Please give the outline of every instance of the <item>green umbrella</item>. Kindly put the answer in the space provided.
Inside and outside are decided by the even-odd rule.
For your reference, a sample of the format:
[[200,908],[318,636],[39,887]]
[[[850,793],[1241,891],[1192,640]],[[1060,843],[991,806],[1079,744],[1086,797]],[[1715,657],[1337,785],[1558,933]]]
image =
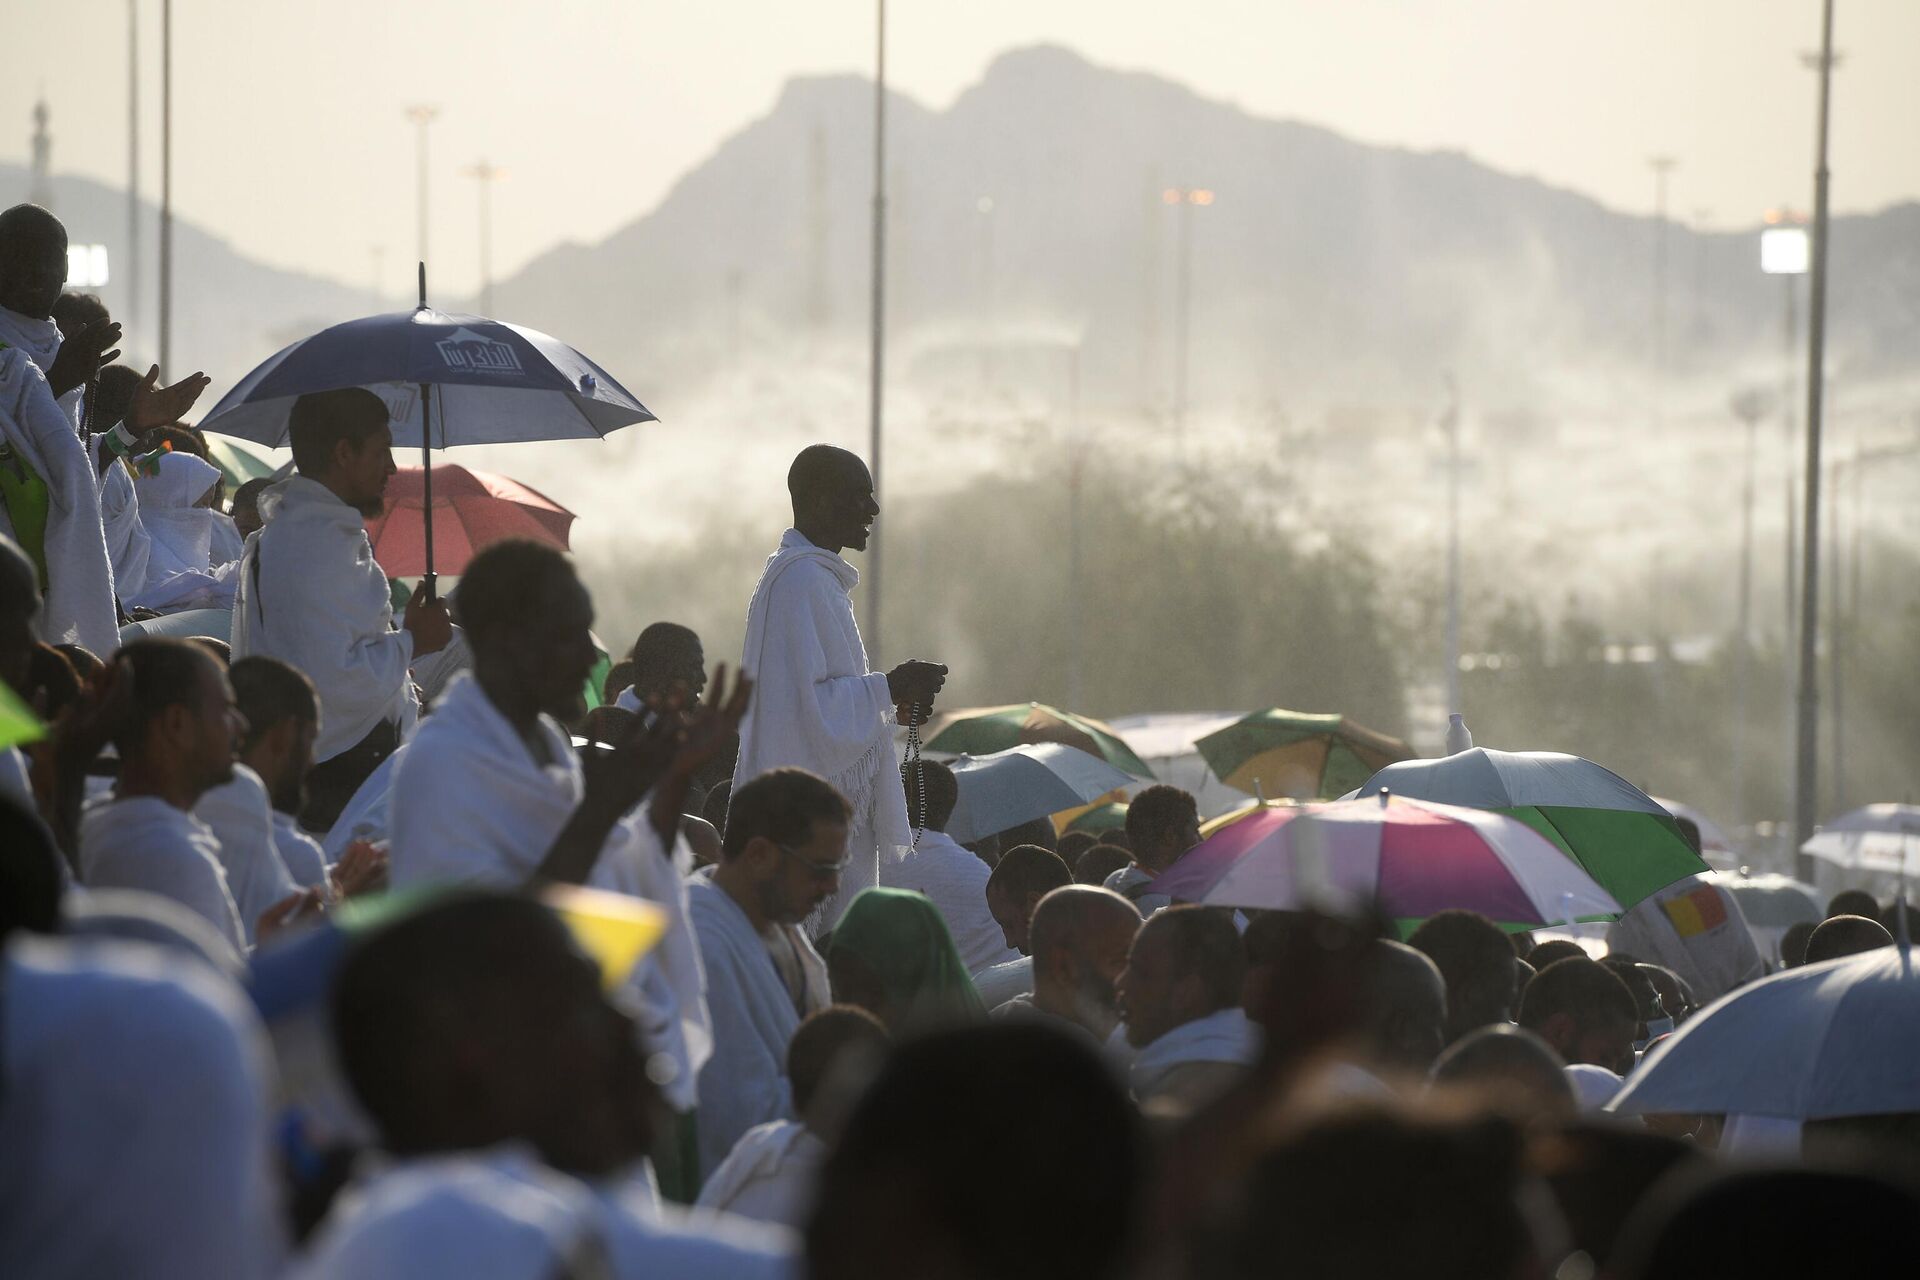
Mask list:
[[1404,761],[1380,770],[1360,791],[1362,798],[1386,790],[1397,796],[1493,810],[1524,821],[1584,868],[1624,908],[1630,908],[1666,886],[1711,869],[1686,842],[1670,813],[1646,794],[1603,767],[1579,757],[1546,752],[1506,752],[1475,748],[1439,759]]
[[272,478],[282,466],[265,447],[217,433],[205,433],[203,437],[206,443],[210,460],[224,475],[229,495],[248,480]]
[[1076,817],[1067,824],[1067,831],[1081,831],[1097,835],[1116,830],[1124,830],[1127,808],[1127,804],[1110,802],[1092,808]]
[[0,749],[19,746],[42,739],[45,735],[45,727],[39,719],[8,685],[0,681]]
[[1387,765],[1412,757],[1408,744],[1366,728],[1336,714],[1309,714],[1275,708],[1254,713],[1194,743],[1215,774],[1227,785],[1255,795],[1301,799],[1333,799],[1354,790]]
[[929,750],[956,754],[987,755],[1022,744],[1057,742],[1083,750],[1136,777],[1153,779],[1153,772],[1107,723],[1034,702],[956,710],[937,717],[924,746]]

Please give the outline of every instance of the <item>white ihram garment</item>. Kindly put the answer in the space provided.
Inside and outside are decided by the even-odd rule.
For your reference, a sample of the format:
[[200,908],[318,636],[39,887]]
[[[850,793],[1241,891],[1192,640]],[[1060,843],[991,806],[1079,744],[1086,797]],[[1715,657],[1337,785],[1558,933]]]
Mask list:
[[207,921],[243,956],[247,937],[220,861],[220,845],[209,828],[197,818],[152,795],[122,799],[106,799],[90,804],[83,812],[79,834],[81,883],[89,888],[124,888],[159,894],[185,906]]
[[918,844],[896,865],[886,868],[882,878],[887,886],[917,891],[927,896],[941,913],[969,974],[976,974],[992,967],[1019,959],[1019,954],[1005,945],[1004,932],[993,918],[986,901],[986,884],[992,873],[986,863],[941,831],[923,830]]
[[740,750],[732,787],[735,795],[753,777],[779,767],[800,767],[826,778],[852,805],[847,865],[838,892],[808,924],[816,935],[835,924],[856,893],[883,881],[882,865],[896,863],[911,841],[891,730],[895,713],[884,674],[870,672],[849,594],[859,578],[854,567],[790,528],[764,570],[749,608],[741,669],[756,682],[752,702],[740,729]]
[[704,1183],[696,1207],[801,1230],[811,1209],[819,1170],[829,1153],[826,1144],[800,1121],[780,1120],[757,1126],[747,1132]]
[[238,569],[231,638],[234,659],[263,653],[301,669],[314,683],[323,714],[314,757],[319,764],[359,744],[381,722],[396,723],[403,739],[411,732],[418,711],[409,671],[413,655],[412,634],[394,628],[388,581],[374,558],[361,514],[314,480],[296,475],[263,491],[258,505],[266,526],[249,537]]
[[[49,644],[76,642],[103,657],[112,654],[119,644],[112,572],[104,535],[96,475],[72,417],[54,397],[43,371],[59,348],[58,330],[50,320],[40,321],[0,307],[0,434],[8,448],[45,483],[50,501],[43,547],[48,581],[40,634]],[[13,537],[14,527],[0,504],[0,532]]]
[[202,794],[191,812],[212,831],[218,846],[218,855],[248,943],[254,943],[258,919],[262,913],[299,890],[275,845],[271,805],[264,783],[248,766],[236,762],[231,780]]
[[[395,888],[432,881],[467,881],[516,888],[530,881],[542,859],[585,796],[584,773],[566,730],[544,715],[539,726],[550,762],[541,765],[518,733],[490,701],[477,678],[465,674],[455,680],[433,714],[422,723],[394,777],[391,799],[391,879]],[[663,848],[642,800],[609,834],[585,884],[653,902],[667,912],[668,928],[660,943],[637,966],[628,984],[639,1001],[646,1048],[669,1056],[679,1068],[677,1077],[661,1086],[669,1102],[683,1112],[695,1106],[694,1082],[713,1049],[698,949],[687,914],[686,891],[675,856],[690,865],[692,855],[678,839],[672,853]]]

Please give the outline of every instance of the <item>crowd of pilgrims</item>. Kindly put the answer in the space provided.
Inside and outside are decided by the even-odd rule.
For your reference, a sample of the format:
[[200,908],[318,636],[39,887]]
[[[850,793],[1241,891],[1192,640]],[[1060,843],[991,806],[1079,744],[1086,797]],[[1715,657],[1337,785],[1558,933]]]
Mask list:
[[[848,597],[878,503],[857,457],[815,445],[788,474],[794,515],[747,608],[744,674],[708,676],[700,637],[670,622],[649,625],[588,701],[594,605],[566,555],[525,541],[494,544],[466,566],[449,607],[424,588],[397,602],[366,538],[393,466],[386,406],[361,389],[302,396],[290,413],[293,475],[226,500],[201,440],[181,424],[207,380],[161,385],[110,363],[119,330],[92,301],[64,295],[65,232],[43,209],[0,214],[1,679],[47,731],[0,758],[0,1270],[19,1277],[1255,1277],[1637,1277],[1904,1274],[1916,1222],[1914,1127],[1752,1124],[1709,1114],[1627,1119],[1600,1111],[1650,1041],[1688,1018],[1699,999],[1671,969],[1506,932],[1469,911],[1439,913],[1402,940],[1388,922],[1309,912],[1235,912],[1167,901],[1152,883],[1201,840],[1195,798],[1166,784],[1133,795],[1121,830],[1060,835],[1046,818],[964,845],[945,834],[959,791],[946,765],[895,755],[896,730],[931,713],[947,668],[925,660],[870,672]],[[626,974],[606,975],[552,902],[566,884],[646,899],[664,918],[661,940]],[[1867,896],[1789,946],[1806,963],[1894,944]],[[230,641],[144,635],[142,618],[207,605],[231,611]]]

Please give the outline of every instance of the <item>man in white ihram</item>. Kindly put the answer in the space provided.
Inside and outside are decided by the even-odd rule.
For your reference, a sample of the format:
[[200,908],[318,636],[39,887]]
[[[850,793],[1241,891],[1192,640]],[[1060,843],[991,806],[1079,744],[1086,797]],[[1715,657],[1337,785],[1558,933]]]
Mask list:
[[850,598],[859,573],[838,554],[845,548],[865,550],[878,507],[870,473],[858,456],[832,446],[813,445],[801,451],[788,472],[794,520],[762,574],[749,608],[742,666],[755,685],[754,700],[741,727],[734,791],[766,770],[790,766],[809,770],[830,782],[851,804],[847,865],[837,894],[809,924],[815,934],[831,928],[854,896],[884,879],[883,865],[896,861],[912,842],[892,739],[892,726],[911,708],[923,723],[948,671],[938,663],[908,660],[885,674],[870,672]]

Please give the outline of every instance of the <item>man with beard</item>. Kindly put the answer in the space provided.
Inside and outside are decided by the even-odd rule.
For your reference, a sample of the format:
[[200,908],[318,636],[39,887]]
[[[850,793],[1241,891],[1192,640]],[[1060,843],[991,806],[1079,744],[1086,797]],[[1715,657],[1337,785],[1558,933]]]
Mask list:
[[804,1018],[830,1003],[828,971],[800,924],[834,895],[848,866],[850,805],[828,782],[803,770],[787,768],[761,774],[732,792],[720,862],[690,880],[688,897],[703,964],[714,1033],[714,1052],[699,1078],[698,1144],[701,1172],[712,1171],[749,1129],[772,1121],[795,1118],[785,1068],[789,1044]]
[[[135,889],[170,897],[203,917],[243,954],[254,931],[244,928],[222,864],[219,840],[190,812],[203,793],[233,778],[234,744],[245,728],[224,670],[205,648],[185,641],[150,638],[123,647],[118,658],[122,674],[133,681],[128,711],[114,738],[121,769],[112,797],[90,807],[82,818],[79,841],[80,878],[87,887]],[[269,929],[304,899],[297,894],[273,903],[257,924]]]
[[268,490],[259,500],[265,527],[249,541],[241,562],[232,625],[234,658],[262,654],[287,661],[314,681],[323,714],[302,822],[310,831],[327,831],[356,790],[411,730],[419,709],[409,670],[415,660],[441,650],[452,636],[447,608],[421,584],[407,604],[400,630],[395,628],[388,583],[373,555],[363,520],[382,511],[387,480],[394,472],[387,407],[373,393],[358,387],[299,396],[290,412],[290,436],[297,474]]
[[1016,996],[994,1013],[996,1017],[1031,1017],[1089,1036],[1097,1044],[1104,1044],[1120,1021],[1115,983],[1127,965],[1129,950],[1142,922],[1138,909],[1123,896],[1101,887],[1070,885],[1047,893],[1033,912],[1029,928],[1033,973],[1033,993]]

